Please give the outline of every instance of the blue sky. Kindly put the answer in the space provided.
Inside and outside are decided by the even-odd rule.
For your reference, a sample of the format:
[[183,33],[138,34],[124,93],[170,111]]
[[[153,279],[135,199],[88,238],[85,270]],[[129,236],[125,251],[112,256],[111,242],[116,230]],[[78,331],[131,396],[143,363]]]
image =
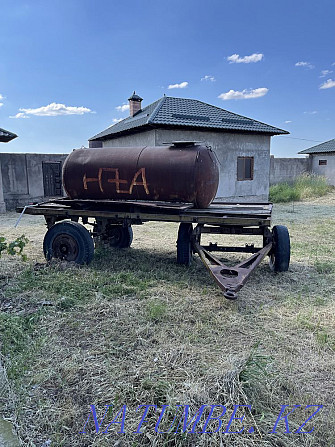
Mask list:
[[15,1],[1,0],[0,49],[0,127],[16,133],[20,136],[0,149],[12,152],[41,152],[66,153],[87,143],[87,139],[129,114],[128,110],[120,110],[134,90],[143,98],[143,107],[166,94],[172,96],[194,98],[290,131],[291,135],[272,137],[271,152],[276,156],[294,156],[300,150],[334,138],[335,105],[335,29],[334,24],[335,2],[331,0],[308,1],[234,0],[168,0],[45,0]]

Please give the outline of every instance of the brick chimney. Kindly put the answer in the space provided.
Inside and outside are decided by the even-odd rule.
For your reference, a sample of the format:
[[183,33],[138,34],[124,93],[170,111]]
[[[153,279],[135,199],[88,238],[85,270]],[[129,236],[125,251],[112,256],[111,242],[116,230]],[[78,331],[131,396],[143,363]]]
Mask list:
[[130,111],[130,116],[134,116],[135,114],[141,110],[141,101],[143,100],[140,96],[136,95],[135,91],[134,91],[132,96],[128,99],[129,103]]

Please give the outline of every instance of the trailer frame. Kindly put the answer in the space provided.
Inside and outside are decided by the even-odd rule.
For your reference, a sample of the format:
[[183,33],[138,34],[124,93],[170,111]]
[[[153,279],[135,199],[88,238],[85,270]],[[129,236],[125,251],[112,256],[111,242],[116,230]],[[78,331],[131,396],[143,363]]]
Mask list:
[[[236,299],[239,291],[255,269],[268,254],[270,258],[270,267],[275,271],[287,271],[290,259],[290,242],[287,228],[280,225],[276,226],[271,230],[272,203],[266,202],[258,203],[214,202],[206,209],[196,209],[193,204],[186,203],[153,202],[121,200],[72,200],[68,198],[58,198],[16,209],[20,214],[44,215],[48,231],[44,239],[44,252],[47,259],[54,257],[76,260],[76,244],[91,244],[85,230],[96,242],[101,241],[114,247],[123,248],[129,247],[132,241],[131,225],[141,225],[150,221],[180,223],[177,242],[177,263],[190,265],[192,253],[197,253],[224,294],[227,299]],[[201,244],[202,234],[216,234],[262,236],[263,242],[262,247],[255,247],[253,243],[240,247],[219,245],[211,243],[206,246]],[[211,252],[227,252],[250,253],[250,257],[234,266],[228,266]],[[89,258],[80,258],[79,263],[89,262],[93,256],[91,245],[86,251],[91,254]],[[91,224],[93,228],[91,233],[77,222],[81,219],[83,225]],[[70,225],[68,221],[76,223],[75,227]],[[53,239],[50,235],[51,230],[55,235]],[[94,219],[93,223],[88,219]]]

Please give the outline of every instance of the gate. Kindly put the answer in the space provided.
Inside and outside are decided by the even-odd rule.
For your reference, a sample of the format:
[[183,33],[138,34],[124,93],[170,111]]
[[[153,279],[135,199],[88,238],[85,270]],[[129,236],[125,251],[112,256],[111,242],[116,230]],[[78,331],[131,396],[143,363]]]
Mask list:
[[62,162],[42,162],[43,175],[44,193],[44,197],[49,197],[62,196],[62,183],[61,176]]

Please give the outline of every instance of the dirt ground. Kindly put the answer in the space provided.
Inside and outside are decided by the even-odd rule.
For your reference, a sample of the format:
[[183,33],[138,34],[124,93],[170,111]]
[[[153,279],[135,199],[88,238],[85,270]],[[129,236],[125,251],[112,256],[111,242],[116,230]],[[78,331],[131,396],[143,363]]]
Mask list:
[[[31,447],[122,446],[334,446],[335,332],[334,304],[335,288],[335,193],[314,200],[274,206],[273,223],[288,225],[292,250],[290,271],[273,275],[264,259],[235,301],[226,300],[196,256],[189,269],[175,263],[177,225],[164,223],[149,223],[134,228],[134,242],[129,250],[98,250],[91,266],[78,268],[60,263],[46,267],[42,249],[45,226],[42,217],[23,216],[18,229],[12,228],[18,216],[15,212],[0,215],[0,234],[10,239],[24,234],[30,240],[25,250],[27,262],[5,255],[0,260],[0,346],[10,389],[6,399],[0,399],[3,415],[14,423],[23,445]],[[190,418],[205,405],[193,433],[191,423],[185,434],[182,429],[187,404]],[[156,405],[148,409],[140,433],[136,433],[145,409],[138,405]],[[300,404],[286,420],[276,421],[284,405],[283,416]],[[229,238],[233,244],[250,243],[250,238]],[[317,409],[316,405],[324,407],[299,430],[304,421]],[[222,422],[212,419],[204,429],[213,404],[213,418],[221,416]],[[96,411],[99,427],[95,424],[91,404]],[[239,257],[233,254],[230,258],[236,263]],[[251,409],[243,408],[236,405],[251,405]]]

